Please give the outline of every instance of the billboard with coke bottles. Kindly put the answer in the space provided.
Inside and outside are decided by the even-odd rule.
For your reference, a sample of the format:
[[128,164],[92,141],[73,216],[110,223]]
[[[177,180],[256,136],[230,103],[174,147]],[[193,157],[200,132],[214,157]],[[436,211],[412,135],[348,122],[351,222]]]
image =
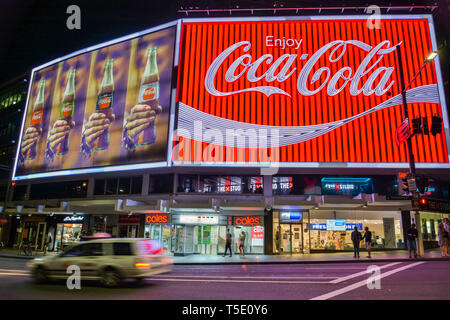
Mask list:
[[141,167],[164,166],[167,162],[167,143],[172,87],[172,76],[175,50],[176,22],[174,22],[104,44],[92,47],[56,60],[33,70],[27,104],[27,109],[23,125],[14,175],[15,180],[75,173],[100,172],[105,167],[130,168]]

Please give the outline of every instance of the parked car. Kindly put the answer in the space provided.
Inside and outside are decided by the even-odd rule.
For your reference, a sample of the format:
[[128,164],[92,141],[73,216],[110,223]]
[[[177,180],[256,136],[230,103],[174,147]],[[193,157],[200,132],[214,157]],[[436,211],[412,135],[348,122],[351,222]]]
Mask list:
[[49,256],[35,259],[28,265],[31,271],[32,276],[36,282],[41,283],[51,279],[64,279],[70,276],[72,272],[67,273],[67,268],[72,265],[76,265],[80,268],[81,276],[81,280],[99,280],[105,287],[114,287],[119,285],[122,280],[129,278],[133,278],[139,280],[158,274],[170,272],[173,261],[167,257],[163,249],[157,241],[145,239],[136,239],[110,238],[108,239],[86,241],[74,246],[66,251],[56,256]]

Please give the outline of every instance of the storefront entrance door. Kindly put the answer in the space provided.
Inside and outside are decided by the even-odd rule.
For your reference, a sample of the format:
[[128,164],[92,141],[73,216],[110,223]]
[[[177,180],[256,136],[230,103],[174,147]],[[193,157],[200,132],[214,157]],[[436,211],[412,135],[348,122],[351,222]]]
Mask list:
[[302,253],[302,224],[280,224],[280,249],[281,253],[286,253],[290,254],[295,253]]
[[35,245],[36,250],[43,250],[44,243],[45,241],[46,223],[39,223],[38,226],[37,231],[37,235]]

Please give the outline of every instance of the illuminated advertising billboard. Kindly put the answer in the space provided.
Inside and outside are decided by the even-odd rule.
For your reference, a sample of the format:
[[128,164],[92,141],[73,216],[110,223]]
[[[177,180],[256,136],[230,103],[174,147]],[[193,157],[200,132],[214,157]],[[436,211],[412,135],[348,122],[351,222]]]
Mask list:
[[[404,76],[407,85],[421,67],[429,53],[437,49],[433,24],[431,16],[381,16],[379,28],[369,26],[367,16],[343,16],[189,19],[183,20],[181,29],[177,95],[178,111],[177,126],[172,157],[175,165],[259,166],[263,163],[278,162],[280,167],[327,167],[402,168],[408,166],[407,143],[397,145],[395,133],[404,120],[401,95],[400,71]],[[449,168],[448,139],[448,121],[439,62],[437,58],[423,69],[406,93],[410,123],[416,117],[426,118],[430,128],[434,114],[443,118],[442,134],[418,134],[410,139],[418,168]],[[396,45],[399,44],[404,68],[400,70],[397,60]]]
[[13,179],[17,180],[38,177],[128,169],[167,165],[169,118],[171,106],[172,78],[177,27],[175,22],[90,48],[56,60],[33,70],[27,102],[26,114],[24,120]]

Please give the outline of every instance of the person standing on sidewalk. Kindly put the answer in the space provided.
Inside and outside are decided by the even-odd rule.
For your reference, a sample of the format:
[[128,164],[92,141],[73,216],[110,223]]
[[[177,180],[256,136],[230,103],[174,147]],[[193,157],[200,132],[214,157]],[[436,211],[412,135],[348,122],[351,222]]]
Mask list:
[[368,252],[368,258],[371,258],[371,250],[372,234],[368,227],[366,226],[364,229],[365,232],[363,238],[362,236],[362,240],[365,240],[365,245]]
[[245,256],[244,249],[246,237],[246,235],[244,231],[242,231],[240,237],[239,249],[240,253],[241,256]]
[[354,251],[354,258],[359,258],[360,256],[359,250],[360,246],[360,243],[362,239],[362,236],[357,227],[355,226],[354,230],[351,235],[351,239],[353,243]]
[[223,256],[224,258],[227,252],[229,248],[230,251],[230,257],[232,257],[232,250],[231,246],[232,242],[232,235],[229,228],[228,230],[227,228],[226,240],[226,244],[225,251]]
[[407,244],[409,252],[409,256],[410,260],[412,258],[411,255],[412,251],[414,251],[414,258],[417,258],[417,249],[416,240],[418,237],[418,230],[416,229],[416,225],[413,223],[409,229],[408,227],[407,234]]
[[448,241],[449,233],[445,230],[444,225],[441,221],[439,224],[438,231],[438,244],[440,247],[441,251],[441,255],[442,257],[447,256],[448,252]]

